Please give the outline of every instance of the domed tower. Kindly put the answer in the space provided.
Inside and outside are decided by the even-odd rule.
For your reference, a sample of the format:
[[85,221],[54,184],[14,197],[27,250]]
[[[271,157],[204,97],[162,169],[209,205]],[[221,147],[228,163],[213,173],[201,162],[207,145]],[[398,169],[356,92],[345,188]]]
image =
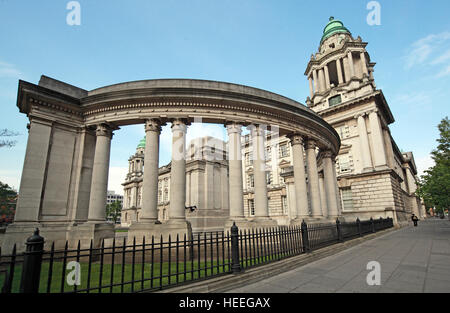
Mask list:
[[371,60],[366,48],[367,44],[359,36],[355,39],[350,31],[342,22],[331,17],[323,30],[318,51],[310,57],[305,73],[309,81],[310,95],[306,101],[307,105],[335,128],[341,139],[341,147],[336,159],[336,169],[344,217],[355,218],[385,217],[389,216],[399,220],[403,219],[412,211],[417,211],[415,195],[406,187],[408,179],[404,167],[405,159],[391,135],[389,125],[395,121],[381,89],[376,89],[373,73],[375,64]]
[[374,81],[373,74],[375,63],[371,63],[369,55],[366,50],[367,43],[363,42],[360,37],[354,39],[350,31],[346,28],[342,22],[331,17],[328,23],[324,28],[318,52],[312,55],[307,67],[305,73],[309,80],[310,90],[310,96],[307,100],[308,106],[317,112],[324,110],[341,103],[358,97],[373,92],[376,88]]

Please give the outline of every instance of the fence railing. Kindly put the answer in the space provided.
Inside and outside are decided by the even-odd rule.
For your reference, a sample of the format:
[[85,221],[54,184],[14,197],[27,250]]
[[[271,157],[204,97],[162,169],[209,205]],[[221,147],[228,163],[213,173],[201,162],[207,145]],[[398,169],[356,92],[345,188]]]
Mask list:
[[349,222],[340,222],[325,224],[308,224],[304,222],[298,226],[239,230],[235,224],[228,232],[213,232],[173,238],[169,236],[166,242],[162,237],[142,238],[142,242],[137,243],[135,237],[130,245],[125,238],[119,241],[113,240],[112,245],[106,248],[104,240],[99,247],[93,247],[92,240],[88,249],[82,249],[79,241],[76,249],[69,249],[67,241],[64,249],[56,250],[53,242],[49,251],[44,249],[44,238],[40,236],[38,230],[26,241],[26,252],[18,253],[15,245],[11,255],[0,255],[0,285],[2,293],[18,292],[23,293],[37,292],[46,293],[120,293],[152,291],[231,273],[238,273],[246,269],[309,252],[320,248],[393,227],[393,219],[382,219],[376,220]]

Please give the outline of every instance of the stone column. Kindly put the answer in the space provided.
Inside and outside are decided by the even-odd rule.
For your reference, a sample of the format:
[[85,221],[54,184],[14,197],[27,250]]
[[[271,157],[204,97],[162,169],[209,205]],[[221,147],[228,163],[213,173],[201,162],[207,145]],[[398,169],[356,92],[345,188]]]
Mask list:
[[251,131],[253,143],[254,174],[255,215],[256,219],[264,219],[269,217],[268,204],[268,199],[267,186],[265,166],[265,135],[264,130],[260,125],[251,127]]
[[185,158],[186,144],[186,137],[187,127],[185,122],[181,119],[177,119],[172,122],[172,155],[171,168],[170,191],[170,199],[169,222],[185,222],[185,211],[186,189],[186,162]]
[[341,200],[340,191],[338,183],[337,175],[336,170],[336,158],[333,158],[332,160],[332,164],[333,170],[334,180],[336,183],[335,185],[336,199],[338,210],[338,215],[341,216],[342,214],[342,205]]
[[318,174],[319,180],[319,186],[320,198],[322,207],[323,217],[325,217],[325,219],[328,215],[327,198],[327,197],[325,189],[324,177],[324,173],[323,172],[319,172]]
[[311,205],[312,217],[317,218],[322,217],[322,211],[320,197],[319,184],[317,164],[316,155],[316,144],[314,140],[308,139],[305,145],[306,149],[308,176],[311,201]]
[[92,178],[90,196],[89,207],[88,222],[106,222],[106,202],[108,182],[110,155],[110,148],[112,136],[112,129],[106,124],[97,125],[96,134],[96,143],[94,160],[92,174]]
[[395,168],[395,161],[392,143],[389,129],[388,128],[384,128],[383,130],[384,140],[386,145],[387,157],[389,167],[393,169]]
[[336,61],[337,72],[339,85],[344,83],[342,70],[341,61],[338,57],[338,59]]
[[159,141],[161,129],[161,124],[159,120],[148,120],[145,125],[146,137],[146,142],[144,160],[145,171],[143,175],[142,196],[142,208],[140,220],[145,221],[156,221],[158,218],[158,212],[157,208],[158,204],[158,180],[159,158]]
[[348,58],[347,56],[343,58],[343,64],[345,76],[345,82],[347,83],[349,82],[351,77],[350,76],[350,72]]
[[313,69],[313,73],[314,87],[315,93],[319,92],[319,82],[318,78],[317,69]]
[[365,52],[360,52],[361,65],[362,69],[362,73],[367,75],[369,78],[369,74],[368,70],[365,56]]
[[383,141],[383,137],[382,130],[378,114],[378,110],[376,109],[369,113],[369,119],[372,139],[374,156],[374,167],[382,167],[387,165],[386,158],[385,146]]
[[354,117],[357,118],[358,130],[359,137],[361,149],[361,154],[363,166],[363,171],[371,169],[373,167],[371,157],[368,138],[364,114],[360,114]]
[[240,124],[232,123],[226,126],[229,139],[228,147],[229,151],[229,193],[230,219],[243,219],[244,217],[243,183],[242,158],[241,147],[241,137],[242,129]]
[[51,141],[52,127],[52,122],[37,121],[33,119],[30,124],[29,128],[29,132],[23,169],[21,177],[20,188],[16,211],[14,218],[14,223],[29,222],[38,222],[41,203],[42,192],[45,187],[45,177],[49,147]]
[[309,216],[308,203],[307,186],[306,181],[305,166],[303,148],[303,138],[299,135],[294,135],[290,137],[293,154],[293,161],[294,177],[296,206],[295,215],[294,219],[303,219]]
[[328,65],[327,63],[324,67],[325,79],[325,85],[327,90],[329,90],[331,88],[330,81]]
[[348,54],[348,59],[350,74],[350,79],[354,77],[355,77],[355,71],[353,59],[352,51],[349,51]]
[[311,76],[308,77],[309,81],[310,95],[311,100],[313,98],[314,94],[313,88],[313,84]]
[[324,73],[324,69],[322,67],[319,71],[319,77],[320,85],[320,89],[319,87],[320,92],[324,92],[326,89]]
[[331,151],[325,151],[323,154],[323,160],[324,178],[326,197],[327,201],[328,215],[329,218],[337,218],[339,215],[339,210],[337,201],[336,188],[337,182],[335,178],[333,164],[333,156]]

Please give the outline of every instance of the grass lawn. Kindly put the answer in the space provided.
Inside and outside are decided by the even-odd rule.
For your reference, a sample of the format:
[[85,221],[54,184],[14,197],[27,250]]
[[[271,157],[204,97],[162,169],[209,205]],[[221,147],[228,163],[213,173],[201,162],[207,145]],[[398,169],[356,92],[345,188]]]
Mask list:
[[[161,287],[176,284],[177,280],[177,264],[172,262],[170,266],[170,282],[169,279],[169,263],[153,263],[153,270],[151,263],[141,264],[125,264],[122,268],[122,264],[115,264],[113,268],[110,264],[104,264],[101,272],[99,263],[92,263],[89,278],[89,264],[85,263],[80,263],[81,267],[80,286],[76,286],[78,290],[87,289],[89,280],[89,288],[96,288],[98,289],[88,291],[92,293],[105,292],[109,293],[132,292],[149,289],[157,289]],[[178,282],[197,280],[205,277],[224,273],[224,268],[222,262],[217,268],[217,262],[200,262],[200,271],[199,268],[199,263],[194,261],[193,263],[187,261],[186,268],[186,276],[184,273],[184,263],[178,263]],[[50,284],[50,293],[58,293],[62,292],[61,287],[64,282],[64,288],[63,292],[69,292],[75,290],[74,286],[69,286],[66,279],[71,271],[66,270],[63,281],[63,262],[53,262],[52,278]],[[49,272],[49,262],[42,263],[39,293],[46,293],[47,291]],[[21,263],[15,267],[12,291],[14,293],[19,292],[22,268]],[[4,285],[5,275],[0,275],[0,288]],[[111,275],[113,275],[112,280],[114,286],[102,287],[107,285],[111,285]],[[228,272],[228,265],[225,265],[225,272]],[[100,285],[101,281],[102,288],[98,288]]]

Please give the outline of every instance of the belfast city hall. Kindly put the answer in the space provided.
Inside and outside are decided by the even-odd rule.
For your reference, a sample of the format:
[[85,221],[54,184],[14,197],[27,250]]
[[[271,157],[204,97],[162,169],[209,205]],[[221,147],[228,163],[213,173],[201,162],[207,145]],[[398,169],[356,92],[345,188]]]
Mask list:
[[[14,244],[23,244],[36,227],[47,240],[61,246],[68,240],[70,246],[79,241],[85,246],[92,240],[97,247],[101,241],[115,236],[114,224],[107,222],[106,206],[111,145],[114,133],[124,126],[142,124],[145,136],[130,153],[128,172],[123,182],[124,193],[121,224],[128,229],[128,239],[146,236],[173,236],[229,229],[234,222],[241,229],[316,223],[390,217],[398,226],[406,222],[413,213],[420,217],[426,216],[424,205],[416,195],[417,170],[412,152],[401,152],[389,130],[395,120],[381,89],[377,89],[374,76],[375,65],[361,37],[356,37],[337,19],[331,18],[325,27],[318,48],[305,63],[305,84],[309,84],[309,91],[304,104],[266,90],[225,82],[190,79],[154,79],[121,83],[88,91],[43,75],[38,84],[19,80],[17,107],[29,120],[29,134],[14,223],[7,227],[1,251],[9,251]],[[199,121],[224,126],[228,135],[226,141],[206,135],[188,142],[186,136],[190,125]],[[160,134],[163,125],[170,125],[172,136],[172,152],[170,164],[160,167]]]

